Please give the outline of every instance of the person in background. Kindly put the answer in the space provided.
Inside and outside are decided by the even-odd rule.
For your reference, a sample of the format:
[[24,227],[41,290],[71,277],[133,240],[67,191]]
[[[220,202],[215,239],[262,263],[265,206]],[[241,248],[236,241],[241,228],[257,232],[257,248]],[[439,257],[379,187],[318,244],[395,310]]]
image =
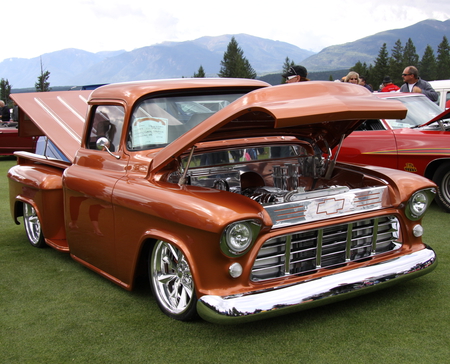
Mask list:
[[382,85],[383,86],[380,91],[381,92],[394,92],[399,90],[401,88],[394,84],[393,84],[392,80],[389,76],[385,76],[383,80]]
[[[299,65],[295,65],[290,67],[286,73],[282,74],[282,76],[285,80],[286,83],[293,83],[297,82],[310,81],[307,77],[307,69],[303,66]],[[291,151],[289,146],[275,146],[271,148],[271,156],[275,158],[284,157],[289,157]]]
[[352,71],[348,73],[347,76],[345,76],[344,82],[347,82],[355,84],[359,84],[360,78],[359,79],[359,74],[356,72]]
[[4,122],[9,122],[10,120],[10,111],[8,107],[6,105],[5,107],[5,102],[2,100],[0,100],[0,105],[1,121]]
[[19,115],[18,106],[13,100],[13,108],[12,119],[14,122],[18,122],[19,120]]
[[438,100],[438,94],[427,81],[423,80],[419,77],[418,69],[413,66],[409,66],[404,69],[402,76],[404,83],[400,88],[400,92],[410,92],[421,93],[428,97],[432,101],[434,102]]
[[302,82],[305,81],[310,81],[307,77],[307,70],[304,66],[298,65],[294,65],[296,66],[291,66],[287,72],[281,75],[284,79],[285,77],[286,83]]
[[360,78],[359,84],[364,87],[368,89],[371,92],[373,92],[373,88],[368,84],[366,82],[366,78],[363,76],[358,77]]

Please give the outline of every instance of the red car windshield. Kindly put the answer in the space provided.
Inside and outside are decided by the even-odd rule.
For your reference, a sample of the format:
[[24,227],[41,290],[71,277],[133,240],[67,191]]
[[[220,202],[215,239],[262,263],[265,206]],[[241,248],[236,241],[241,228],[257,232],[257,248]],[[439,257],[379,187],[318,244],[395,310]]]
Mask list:
[[393,129],[409,128],[419,126],[425,124],[432,119],[443,112],[441,108],[424,96],[422,97],[410,97],[400,96],[398,97],[389,97],[388,100],[397,100],[402,102],[406,106],[408,110],[407,115],[405,119],[388,119],[386,120]]

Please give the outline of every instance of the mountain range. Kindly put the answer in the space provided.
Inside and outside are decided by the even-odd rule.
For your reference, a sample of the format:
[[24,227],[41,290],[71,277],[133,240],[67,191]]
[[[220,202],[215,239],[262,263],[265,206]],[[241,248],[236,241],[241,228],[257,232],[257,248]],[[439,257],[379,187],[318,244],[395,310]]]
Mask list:
[[422,58],[427,45],[431,45],[437,57],[437,47],[442,41],[445,35],[450,42],[450,19],[445,21],[441,21],[429,19],[404,28],[385,31],[351,42],[339,45],[335,45],[325,48],[318,53],[301,62],[308,70],[315,71],[325,71],[341,69],[347,69],[353,66],[359,61],[368,65],[372,63],[378,55],[380,50],[385,42],[389,55],[399,39],[404,47],[410,37],[420,58]]
[[429,19],[405,28],[380,32],[353,42],[328,47],[317,53],[302,49],[289,43],[261,38],[245,34],[225,35],[213,37],[205,36],[192,41],[178,42],[166,42],[129,51],[122,50],[93,53],[78,49],[66,49],[45,54],[31,59],[11,58],[3,60],[0,64],[0,77],[8,80],[13,89],[22,88],[33,88],[41,69],[41,60],[44,69],[50,72],[50,86],[74,86],[135,80],[186,77],[191,77],[202,66],[207,76],[215,77],[220,69],[220,63],[230,40],[234,36],[245,56],[259,76],[280,73],[286,58],[306,66],[310,73],[337,70],[346,70],[359,61],[369,64],[376,58],[383,43],[387,43],[387,50],[391,50],[399,38],[404,46],[410,37],[416,48],[417,53],[421,58],[428,43],[437,53],[437,46],[445,36],[450,40],[450,20],[442,21]]

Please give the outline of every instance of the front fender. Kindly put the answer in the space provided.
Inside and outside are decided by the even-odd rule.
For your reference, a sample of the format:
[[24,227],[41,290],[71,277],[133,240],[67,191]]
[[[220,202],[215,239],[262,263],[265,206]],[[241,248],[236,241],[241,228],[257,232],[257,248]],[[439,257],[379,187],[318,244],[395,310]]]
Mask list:
[[430,180],[426,178],[409,172],[377,166],[356,164],[344,164],[338,163],[340,167],[359,171],[370,177],[373,177],[386,183],[392,192],[390,194],[392,205],[397,206],[408,201],[411,195],[418,190],[428,188],[436,188],[436,184]]
[[181,186],[176,184],[163,182],[153,183],[143,179],[133,179],[135,180],[119,181],[114,188],[113,204],[123,208],[150,215],[156,218],[164,220],[217,234],[222,232],[223,228],[232,222],[247,219],[258,219],[266,226],[271,226],[273,222],[260,204],[244,196],[224,191],[202,187],[185,185]]

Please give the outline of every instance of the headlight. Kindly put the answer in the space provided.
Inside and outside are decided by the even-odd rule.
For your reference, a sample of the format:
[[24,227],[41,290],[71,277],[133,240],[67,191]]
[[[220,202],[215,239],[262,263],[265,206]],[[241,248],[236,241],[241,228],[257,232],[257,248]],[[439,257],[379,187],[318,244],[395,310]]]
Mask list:
[[409,200],[406,212],[407,215],[410,220],[417,220],[421,218],[431,203],[436,193],[435,189],[427,189],[425,190],[421,190],[413,194]]
[[421,192],[415,194],[412,198],[411,203],[411,207],[412,213],[418,216],[421,216],[425,211],[427,207],[428,203],[428,199],[425,193]]
[[221,248],[223,252],[227,255],[232,257],[237,256],[244,254],[254,241],[259,232],[261,224],[256,220],[246,220],[229,224],[225,229],[222,235],[221,242]]

